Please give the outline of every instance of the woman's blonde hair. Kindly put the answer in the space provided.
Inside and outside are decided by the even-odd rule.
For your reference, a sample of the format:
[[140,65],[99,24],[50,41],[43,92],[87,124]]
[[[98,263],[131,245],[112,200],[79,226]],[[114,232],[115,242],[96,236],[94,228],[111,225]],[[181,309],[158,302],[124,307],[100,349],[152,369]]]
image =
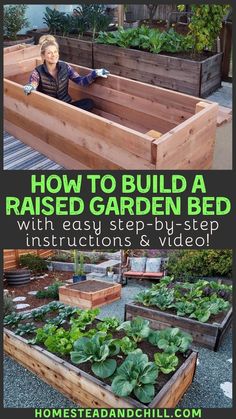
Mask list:
[[46,48],[50,46],[55,46],[59,52],[59,46],[54,36],[50,35],[42,35],[39,40],[39,44],[41,48],[41,54],[44,55],[45,53]]

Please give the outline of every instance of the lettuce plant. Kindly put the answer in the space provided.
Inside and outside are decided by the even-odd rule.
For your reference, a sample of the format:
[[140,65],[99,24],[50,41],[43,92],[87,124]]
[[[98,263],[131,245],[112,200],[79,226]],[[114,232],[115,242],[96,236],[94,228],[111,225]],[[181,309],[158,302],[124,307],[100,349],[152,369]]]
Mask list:
[[155,363],[162,373],[167,374],[168,374],[171,372],[176,370],[177,366],[179,361],[177,356],[174,354],[170,354],[163,352],[165,353],[155,353],[154,356]]
[[112,382],[112,391],[117,395],[121,397],[127,397],[133,392],[137,399],[144,403],[149,403],[153,398],[155,394],[155,389],[154,385],[158,376],[158,369],[154,362],[148,362],[148,356],[141,351],[141,349],[137,349],[137,350],[129,354],[125,360],[120,366],[117,370],[115,377]]
[[166,309],[170,307],[174,300],[174,290],[171,290],[163,288],[158,291],[157,290],[154,296],[153,296],[151,301],[153,306],[154,305],[157,306],[159,308],[164,311]]
[[52,335],[56,332],[57,326],[50,324],[46,324],[41,328],[39,328],[37,329],[35,338],[30,341],[29,343],[34,344],[40,343],[44,343],[48,337],[48,336]]
[[160,331],[155,331],[151,332],[148,339],[150,343],[156,346],[160,349],[169,354],[175,354],[176,352],[180,352],[184,353],[188,350],[192,342],[192,336],[186,332],[182,332],[179,328],[167,328]]
[[116,340],[117,344],[119,345],[122,352],[126,355],[127,355],[131,352],[132,352],[137,348],[137,344],[127,336],[126,336],[121,339]]
[[120,321],[115,317],[106,317],[108,318],[103,318],[101,322],[99,324],[98,322],[97,328],[99,331],[106,332],[109,330],[114,330],[120,325]]
[[95,375],[101,378],[106,378],[111,376],[115,371],[117,366],[117,362],[113,359],[109,358],[111,356],[117,355],[120,349],[113,339],[106,340],[106,334],[99,332],[91,338],[83,337],[78,339],[74,344],[74,351],[71,351],[71,361],[76,364],[83,363],[89,361],[92,363],[92,370]]
[[70,324],[77,327],[81,330],[85,330],[87,326],[93,322],[96,317],[100,312],[101,311],[97,308],[98,309],[84,310],[77,310],[76,313],[79,316],[75,317],[72,317],[70,320]]
[[71,340],[69,331],[67,331],[62,328],[58,328],[54,333],[49,335],[44,342],[44,344],[49,351],[55,353],[57,353],[63,355],[69,354],[72,349],[73,345],[73,344]]
[[143,318],[138,316],[139,317],[137,317],[130,321],[123,322],[117,329],[118,330],[124,330],[128,337],[129,336],[135,343],[139,342],[148,337],[149,333],[150,333],[149,322],[148,320],[144,320]]

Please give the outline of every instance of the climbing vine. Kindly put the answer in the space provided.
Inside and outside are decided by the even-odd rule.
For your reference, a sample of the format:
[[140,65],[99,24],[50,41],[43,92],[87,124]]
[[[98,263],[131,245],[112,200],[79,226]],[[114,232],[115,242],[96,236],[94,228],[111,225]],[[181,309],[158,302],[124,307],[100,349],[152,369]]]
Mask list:
[[[190,35],[192,35],[193,39],[194,48],[195,52],[200,52],[205,49],[212,50],[222,27],[222,21],[224,17],[228,11],[230,7],[229,5],[215,5],[206,4],[202,5],[191,5],[191,12],[193,13],[191,17],[191,21],[189,25]],[[185,11],[185,5],[179,5],[178,8],[179,11]]]

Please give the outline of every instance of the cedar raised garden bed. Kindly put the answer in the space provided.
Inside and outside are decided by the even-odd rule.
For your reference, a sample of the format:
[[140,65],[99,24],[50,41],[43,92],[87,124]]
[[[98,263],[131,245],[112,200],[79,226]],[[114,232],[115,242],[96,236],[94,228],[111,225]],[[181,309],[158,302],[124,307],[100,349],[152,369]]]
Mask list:
[[107,282],[99,280],[87,280],[79,283],[74,284],[70,285],[66,285],[59,288],[59,301],[72,306],[76,306],[85,309],[91,309],[105,305],[121,299],[121,284],[110,284]]
[[196,61],[189,59],[162,54],[156,54],[138,50],[109,45],[93,44],[94,67],[97,68],[103,67],[109,69],[110,72],[117,75],[148,83],[199,97],[205,97],[221,86],[221,68],[223,53],[218,53],[200,61]]
[[[99,78],[86,89],[71,82],[69,90],[73,100],[81,99],[86,97],[94,100],[95,106],[93,113],[84,111],[39,92],[32,92],[28,97],[23,93],[22,85],[28,82],[29,75],[32,71],[41,61],[36,58],[4,66],[4,108],[5,128],[9,133],[68,169],[137,169],[142,170],[173,169],[210,169],[212,165],[216,128],[218,104],[207,101],[199,102],[197,98],[124,78],[111,75],[105,80]],[[86,74],[91,70],[73,65],[75,69],[82,75]]]
[[130,303],[125,305],[125,320],[130,320],[134,317],[140,316],[150,321],[150,324],[153,329],[162,329],[168,327],[178,327],[182,330],[192,335],[194,344],[195,343],[213,350],[217,351],[226,332],[230,326],[232,321],[232,308],[228,311],[220,322],[210,323],[211,322],[203,323],[191,318],[182,317],[153,308],[141,306],[140,304]]
[[127,397],[123,398],[115,395],[112,391],[109,380],[102,381],[90,373],[90,369],[85,369],[85,363],[81,364],[81,368],[76,367],[68,361],[68,357],[59,357],[46,350],[41,346],[29,344],[27,340],[20,336],[16,335],[10,330],[6,328],[4,331],[4,349],[5,353],[35,374],[44,381],[68,397],[80,406],[85,407],[126,408],[144,408],[148,407],[171,408],[175,407],[188,389],[193,380],[196,367],[197,353],[189,349],[185,356],[180,356],[180,367],[168,377],[168,375],[162,374],[162,378],[158,377],[161,382],[156,388],[156,394],[152,401],[147,405],[144,404],[131,397]]

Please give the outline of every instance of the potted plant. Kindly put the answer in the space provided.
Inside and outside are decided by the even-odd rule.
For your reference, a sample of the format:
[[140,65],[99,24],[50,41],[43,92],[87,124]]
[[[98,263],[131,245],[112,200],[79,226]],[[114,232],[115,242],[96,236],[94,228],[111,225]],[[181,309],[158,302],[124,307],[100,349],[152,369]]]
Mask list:
[[86,276],[84,270],[84,257],[83,253],[80,253],[80,257],[78,259],[78,251],[76,248],[74,251],[74,258],[75,272],[73,276],[73,283],[74,283],[86,280]]
[[11,46],[16,44],[25,43],[34,43],[34,38],[26,35],[19,35],[18,33],[24,28],[29,27],[29,22],[26,16],[27,5],[21,4],[16,5],[4,5],[4,20],[3,24],[4,32],[4,46]]
[[112,267],[109,267],[107,272],[107,276],[110,278],[112,278],[114,273]]

